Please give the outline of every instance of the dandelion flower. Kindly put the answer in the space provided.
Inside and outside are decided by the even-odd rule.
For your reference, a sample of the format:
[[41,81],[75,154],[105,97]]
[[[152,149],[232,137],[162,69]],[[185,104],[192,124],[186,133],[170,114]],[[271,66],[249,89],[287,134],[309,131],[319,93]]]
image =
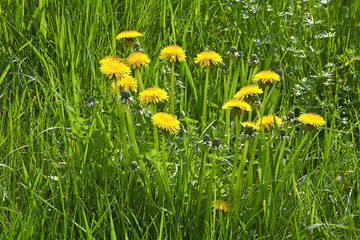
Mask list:
[[142,52],[137,52],[130,54],[126,59],[126,63],[132,68],[134,69],[139,68],[143,66],[145,66],[146,67],[150,61],[149,57],[145,54]]
[[263,90],[258,87],[253,85],[249,85],[242,88],[235,94],[234,99],[244,99],[251,97],[256,94],[260,94],[263,93]]
[[155,127],[160,128],[170,133],[171,134],[175,134],[179,133],[180,129],[180,124],[179,120],[176,119],[174,115],[168,113],[160,112],[152,116],[152,121]]
[[217,53],[214,51],[204,51],[200,53],[199,53],[195,59],[194,60],[195,63],[198,63],[206,67],[212,65],[210,64],[217,65],[223,61],[222,57]]
[[228,212],[229,206],[230,204],[227,202],[223,200],[216,200],[215,204],[213,200],[213,207],[216,209],[223,210],[221,211]]
[[322,116],[319,115],[314,113],[307,113],[303,114],[298,117],[298,121],[299,121],[304,124],[310,125],[315,127],[318,126],[324,126],[326,123]]
[[251,106],[249,104],[242,100],[231,99],[226,103],[224,104],[222,108],[225,109],[235,109],[242,110],[251,111]]
[[278,117],[271,114],[271,115],[264,116],[256,122],[263,130],[270,130],[270,129],[275,127],[275,122],[278,125],[282,125],[283,122],[282,122],[281,118]]
[[253,80],[256,81],[260,81],[264,84],[272,84],[280,81],[280,76],[276,73],[272,71],[267,70],[259,72],[255,75]]
[[130,73],[130,68],[124,63],[118,59],[116,58],[108,58],[108,59],[102,62],[100,69],[101,72],[111,79],[113,76],[120,77],[125,77],[129,75]]
[[117,40],[124,39],[133,39],[137,37],[141,37],[144,35],[142,34],[137,31],[133,30],[128,30],[130,31],[124,31],[118,34],[116,37]]
[[246,121],[247,122],[241,122],[241,125],[244,127],[251,127],[255,130],[259,130],[260,128],[258,124],[254,122],[250,122]]
[[116,87],[116,82],[117,82],[118,87],[120,92],[124,90],[128,90],[135,91],[136,93],[137,89],[137,83],[136,78],[135,80],[132,76],[129,76],[121,78],[116,81],[115,82],[114,80],[112,84],[112,88],[111,92],[112,94],[116,94],[116,90],[115,85]]
[[111,56],[107,56],[102,59],[99,61],[101,65],[106,64],[108,62],[115,61],[124,62],[124,58],[123,60],[120,56],[114,55],[109,55]]
[[179,61],[177,62],[182,62],[186,60],[186,57],[183,49],[179,46],[174,45],[170,45],[161,50],[160,57],[160,59],[166,59],[170,62],[174,62]]
[[151,103],[161,103],[169,99],[169,97],[166,91],[157,87],[153,87],[155,88],[148,88],[141,92],[140,91],[139,97],[140,103],[141,105],[145,105]]

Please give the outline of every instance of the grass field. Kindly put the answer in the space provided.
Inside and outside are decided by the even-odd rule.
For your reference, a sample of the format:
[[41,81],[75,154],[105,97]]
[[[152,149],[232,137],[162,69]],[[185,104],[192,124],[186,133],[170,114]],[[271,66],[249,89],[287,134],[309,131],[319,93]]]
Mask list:
[[[253,0],[246,1],[136,0],[113,1],[109,0],[41,0],[35,1],[15,0],[0,0],[0,239],[360,239],[360,177],[359,170],[360,148],[360,2],[355,0],[293,0],[275,1]],[[130,73],[138,82],[138,91],[130,91],[134,101],[129,103],[119,98],[120,91],[111,92],[112,81],[100,71],[100,60],[109,55],[117,55],[125,59],[134,51],[126,46],[123,39],[117,40],[117,34],[127,30],[136,30],[144,35],[136,39],[151,61],[145,66]],[[262,89],[258,102],[249,112],[223,109],[226,104],[243,86],[254,85]],[[169,93],[169,101],[159,104],[139,105],[139,77],[145,88],[158,87]],[[174,135],[155,128],[152,121],[155,112],[172,112],[180,122],[180,131]],[[160,58],[162,49],[170,45],[179,45],[185,51],[186,61],[172,63]],[[207,67],[193,61],[204,50],[214,51],[220,55],[227,68],[219,63]],[[266,86],[252,80],[263,70],[277,71],[280,82]],[[305,113],[316,113],[324,119],[324,124],[314,127],[301,123],[297,118]],[[279,117],[273,125],[265,129],[265,114]],[[244,121],[260,122],[261,129],[242,127]],[[232,59],[229,49],[233,46],[237,49]]]

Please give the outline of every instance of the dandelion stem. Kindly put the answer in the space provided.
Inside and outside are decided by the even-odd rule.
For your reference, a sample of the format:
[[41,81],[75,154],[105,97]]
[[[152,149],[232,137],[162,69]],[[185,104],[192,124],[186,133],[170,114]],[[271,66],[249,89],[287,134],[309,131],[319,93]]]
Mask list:
[[128,125],[128,129],[129,133],[133,146],[133,150],[136,156],[137,155],[139,154],[139,150],[136,139],[135,134],[135,127],[132,120],[132,116],[130,110],[130,106],[128,105],[126,106],[125,107],[126,114]]
[[170,109],[170,113],[173,115],[175,115],[175,110],[174,103],[175,99],[174,98],[175,85],[174,72],[174,68],[175,64],[176,63],[172,62],[172,67],[171,80],[171,84],[170,99],[171,105]]
[[202,200],[202,194],[204,186],[204,180],[205,174],[204,174],[206,162],[207,154],[207,150],[208,150],[206,146],[204,148],[204,154],[202,159],[202,163],[200,171],[199,180],[199,190],[197,200],[198,198],[198,204],[196,214],[197,216],[200,212]]
[[240,130],[239,117],[237,114],[235,117],[235,125],[236,131],[235,138],[234,155],[233,166],[233,170],[232,174],[231,179],[230,191],[233,192],[234,185],[236,172],[237,172],[237,164],[239,152],[239,144],[240,144],[239,140]]
[[[159,152],[159,143],[158,134],[158,130],[156,126],[155,125],[153,129],[154,137],[154,147],[157,153]],[[152,115],[154,116],[157,112],[156,108],[156,104],[152,104]]]
[[124,110],[121,105],[117,105],[118,117],[119,115],[120,121],[120,133],[122,145],[124,153],[125,160],[126,159],[129,163],[130,158],[129,157],[128,146],[126,137],[125,122]]
[[170,184],[167,170],[166,161],[166,157],[165,142],[166,138],[165,137],[165,132],[163,132],[162,139],[162,146],[161,144],[162,152],[162,162],[163,174],[163,178],[165,186],[165,190],[169,195],[170,193]]
[[[232,68],[233,60],[230,60],[229,69],[229,71],[226,83],[224,99],[224,103],[226,103],[229,99],[229,93],[230,83]],[[230,134],[230,113],[231,112],[227,111],[225,113],[225,134],[227,137],[227,143],[229,146],[231,137]]]
[[265,86],[264,94],[263,96],[263,100],[260,110],[261,115],[262,115],[263,117],[264,113],[266,107],[267,101],[267,97],[269,89],[269,86]]
[[207,65],[206,74],[204,89],[204,94],[203,105],[202,122],[202,133],[205,129],[206,125],[206,120],[207,104],[207,97],[208,83],[210,67],[208,66]]
[[143,84],[141,75],[140,70],[138,67],[136,70],[135,68],[135,78],[138,82],[140,92],[144,91],[144,86]]
[[[124,151],[124,155],[126,160],[129,161],[129,156],[127,143],[125,125],[125,119],[124,112],[121,105],[117,104],[116,105],[117,112],[119,119],[120,117],[120,133],[123,151]],[[120,97],[120,92],[117,81],[117,78],[115,78],[115,84],[116,102]]]
[[[101,129],[105,131],[106,130],[105,127],[105,126],[99,114],[99,111],[96,111],[96,120],[97,118],[98,125]],[[108,133],[106,131],[105,133],[106,140],[111,149],[115,148],[114,147],[114,146]]]
[[249,140],[247,140],[245,141],[245,145],[244,147],[240,164],[238,172],[238,174],[235,186],[235,199],[241,191],[242,190],[244,170],[249,146]]

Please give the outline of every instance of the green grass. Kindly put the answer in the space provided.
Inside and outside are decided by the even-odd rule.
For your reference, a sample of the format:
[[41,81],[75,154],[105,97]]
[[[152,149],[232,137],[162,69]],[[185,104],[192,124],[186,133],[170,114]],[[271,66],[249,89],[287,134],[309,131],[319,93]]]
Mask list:
[[[359,59],[360,20],[360,2],[351,0],[337,1],[255,1],[130,1],[91,0],[87,1],[23,1],[0,0],[0,9],[0,239],[355,239],[360,238],[359,151],[360,133],[359,107],[360,102]],[[166,172],[160,155],[154,149],[153,129],[148,108],[139,108],[138,93],[132,93],[136,102],[130,107],[140,154],[135,154],[127,122],[120,121],[123,110],[110,93],[110,81],[101,74],[99,60],[108,55],[128,56],[130,52],[116,36],[119,32],[133,29],[145,35],[138,39],[151,62],[141,73],[145,87],[158,86],[169,91],[171,75],[163,71],[172,65],[158,59],[160,50],[169,44],[177,44],[185,50],[188,61],[175,65],[176,78],[175,113],[181,124],[181,132],[175,136],[166,136]],[[282,118],[290,109],[297,115],[306,112],[316,112],[326,119],[326,125],[308,133],[299,122],[277,127],[269,132],[260,131],[248,142],[241,137],[238,162],[246,160],[244,176],[232,171],[235,152],[235,118],[231,116],[231,134],[229,143],[225,131],[225,115],[220,119],[223,102],[224,77],[215,66],[210,69],[209,80],[206,133],[201,131],[203,98],[206,69],[194,63],[193,58],[206,49],[217,51],[228,65],[230,61],[226,56],[231,46],[236,46],[242,55],[233,61],[230,77],[230,98],[243,86],[251,84],[253,75],[262,70],[284,70],[283,79],[270,90],[266,103],[265,114],[273,113]],[[212,202],[217,199],[229,201],[229,212],[214,210]],[[220,139],[221,145],[216,149],[203,142],[204,133]],[[259,55],[259,64],[254,68],[247,62],[252,53]],[[158,105],[158,111],[169,111],[170,103]],[[232,174],[236,174],[236,186],[231,186]],[[286,129],[285,137],[281,137],[281,129]],[[123,153],[128,146],[129,157]],[[163,136],[159,130],[160,146]],[[251,119],[257,119],[255,111]]]

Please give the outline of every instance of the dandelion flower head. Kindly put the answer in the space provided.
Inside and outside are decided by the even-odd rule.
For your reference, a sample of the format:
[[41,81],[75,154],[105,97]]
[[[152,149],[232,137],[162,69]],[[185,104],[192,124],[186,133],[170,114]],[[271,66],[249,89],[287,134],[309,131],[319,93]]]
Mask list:
[[149,57],[145,54],[142,52],[135,52],[131,54],[126,58],[126,62],[130,67],[131,65],[131,68],[135,69],[139,68],[143,66],[146,67],[150,61]]
[[182,62],[186,60],[186,57],[183,49],[179,46],[174,45],[170,45],[161,50],[160,57],[160,59],[166,59],[170,62]]
[[172,114],[161,112],[159,112],[152,116],[152,121],[155,127],[160,128],[168,132],[173,135],[179,133],[180,129],[180,122]]
[[260,94],[263,93],[263,90],[258,87],[253,85],[251,85],[243,87],[235,94],[234,99],[245,99],[250,97],[256,94]]
[[106,62],[117,61],[124,62],[124,58],[123,60],[120,56],[114,55],[109,55],[111,56],[107,56],[102,59],[99,61],[101,65],[108,63]]
[[130,73],[130,69],[127,65],[117,58],[113,58],[109,57],[109,58],[103,61],[100,67],[100,71],[104,74],[109,78],[111,79],[114,76],[118,78],[128,76]]
[[253,79],[255,81],[260,81],[264,84],[272,84],[280,81],[280,76],[276,73],[272,71],[266,70],[264,71],[262,71],[256,74]]
[[124,31],[118,34],[116,37],[117,40],[124,39],[133,39],[137,37],[142,37],[143,35],[144,34],[137,32],[139,31],[134,30],[130,30],[128,31]]
[[230,204],[227,202],[223,200],[216,200],[215,203],[213,201],[213,207],[216,209],[223,210],[221,211],[228,212],[229,206]]
[[243,100],[232,99],[225,103],[222,108],[224,109],[241,110],[251,111],[251,106]]
[[140,91],[139,97],[140,103],[141,105],[145,105],[151,103],[161,103],[168,100],[169,98],[169,97],[166,91],[160,88],[156,87],[152,88],[148,88],[141,92]]
[[195,59],[194,60],[195,63],[198,63],[206,67],[210,66],[211,64],[213,65],[217,65],[223,61],[222,57],[217,53],[214,51],[204,51],[200,53],[199,53]]
[[259,130],[260,128],[260,127],[257,123],[253,122],[245,121],[246,122],[241,122],[241,125],[244,127],[251,127],[255,130]]
[[278,125],[282,125],[283,123],[281,119],[282,118],[277,117],[272,114],[264,116],[256,122],[263,130],[270,130],[270,129],[275,127],[275,122]]
[[304,114],[303,114],[298,117],[298,121],[304,124],[310,125],[315,127],[318,126],[324,126],[326,123],[322,116],[319,115],[315,113],[306,113]]
[[121,78],[116,80],[118,81],[113,81],[112,86],[111,94],[116,94],[116,89],[115,87],[117,82],[118,89],[119,87],[119,92],[126,90],[137,91],[137,80],[135,79],[131,76]]

